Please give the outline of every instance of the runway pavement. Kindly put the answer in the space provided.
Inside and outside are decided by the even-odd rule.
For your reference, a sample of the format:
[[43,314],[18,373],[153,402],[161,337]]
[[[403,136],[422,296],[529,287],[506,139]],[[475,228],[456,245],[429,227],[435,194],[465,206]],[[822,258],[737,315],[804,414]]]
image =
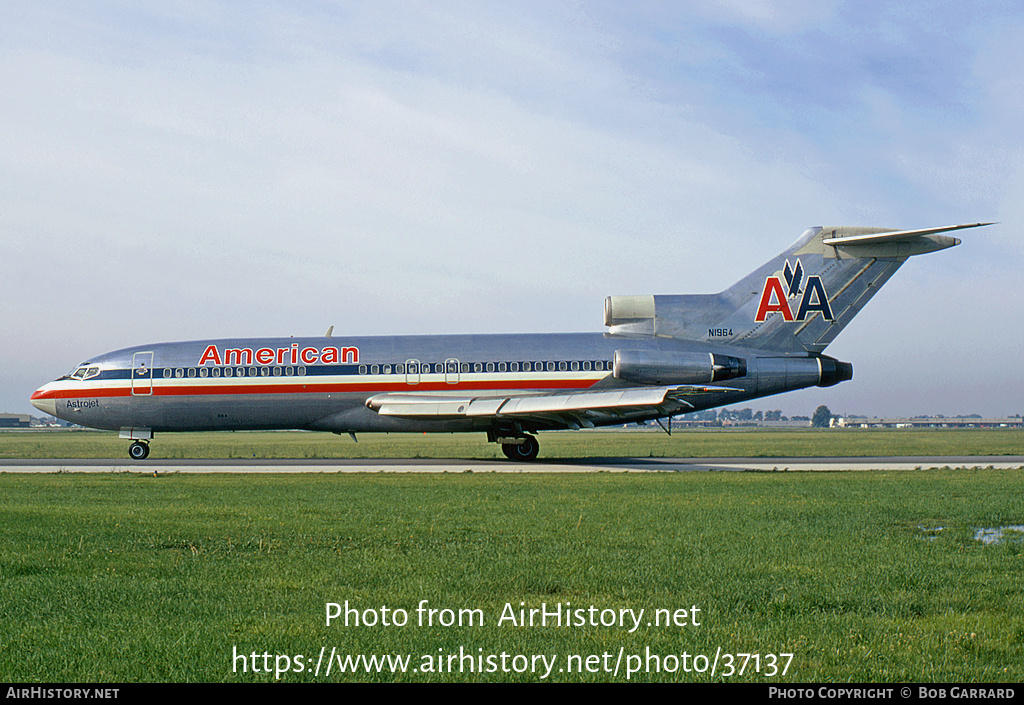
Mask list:
[[138,462],[122,459],[0,460],[0,473],[141,473],[145,474],[196,473],[453,473],[474,472],[531,473],[738,471],[755,472],[825,472],[891,470],[909,471],[943,467],[958,468],[1024,469],[1024,456],[916,456],[912,457],[772,458],[620,458],[540,459],[531,463],[520,463],[504,460],[458,459],[328,459],[222,460],[154,459]]

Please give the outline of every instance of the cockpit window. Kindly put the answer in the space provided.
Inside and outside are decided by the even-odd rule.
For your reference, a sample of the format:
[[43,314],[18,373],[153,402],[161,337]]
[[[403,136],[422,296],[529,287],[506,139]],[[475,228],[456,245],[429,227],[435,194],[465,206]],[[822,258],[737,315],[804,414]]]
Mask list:
[[100,371],[98,367],[91,367],[83,366],[78,368],[72,373],[69,376],[74,379],[85,380],[97,376]]

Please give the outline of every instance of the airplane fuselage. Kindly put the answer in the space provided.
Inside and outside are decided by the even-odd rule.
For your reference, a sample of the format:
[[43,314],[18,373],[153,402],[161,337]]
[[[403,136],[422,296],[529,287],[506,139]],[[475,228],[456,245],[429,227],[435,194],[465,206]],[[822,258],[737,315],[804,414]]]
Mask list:
[[[578,333],[574,334],[416,336],[327,338],[222,339],[136,346],[94,357],[78,365],[74,372],[42,387],[33,395],[33,403],[53,415],[89,427],[105,429],[144,428],[157,431],[300,429],[339,432],[467,431],[488,429],[494,422],[488,418],[409,418],[382,416],[366,406],[367,399],[379,394],[406,393],[483,397],[628,387],[631,382],[615,376],[614,357],[619,350],[728,355],[747,361],[747,375],[729,381],[729,392],[710,391],[703,400],[697,394],[689,400],[693,410],[720,405],[726,393],[730,403],[820,384],[819,365],[803,355],[804,374],[795,375],[780,367],[781,355],[761,356],[756,351],[697,342]],[[594,425],[648,420],[666,415],[651,408],[597,421]],[[562,422],[529,422],[530,430],[567,427]]]

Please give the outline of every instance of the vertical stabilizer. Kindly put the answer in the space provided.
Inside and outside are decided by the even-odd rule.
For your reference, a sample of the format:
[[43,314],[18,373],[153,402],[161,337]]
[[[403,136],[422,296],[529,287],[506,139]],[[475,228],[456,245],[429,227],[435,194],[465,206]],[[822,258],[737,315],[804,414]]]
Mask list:
[[606,325],[611,326],[610,333],[640,334],[742,346],[783,353],[821,353],[910,256],[941,250],[959,244],[961,240],[940,233],[990,224],[982,223],[905,231],[880,228],[842,227],[817,227],[807,230],[794,245],[721,293],[706,295],[676,295],[645,297],[609,297],[606,301]]

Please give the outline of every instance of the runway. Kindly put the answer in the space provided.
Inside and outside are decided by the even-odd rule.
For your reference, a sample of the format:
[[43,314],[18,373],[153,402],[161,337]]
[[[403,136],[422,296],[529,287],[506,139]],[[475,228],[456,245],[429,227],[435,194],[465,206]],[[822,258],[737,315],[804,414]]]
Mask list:
[[1024,456],[912,456],[904,457],[710,458],[618,458],[542,459],[529,463],[518,463],[506,460],[454,459],[322,459],[222,460],[154,459],[138,462],[122,459],[94,459],[0,460],[0,473],[128,473],[151,474],[194,473],[449,473],[581,473],[604,472],[825,472],[862,471],[908,471],[938,468],[1024,469]]

